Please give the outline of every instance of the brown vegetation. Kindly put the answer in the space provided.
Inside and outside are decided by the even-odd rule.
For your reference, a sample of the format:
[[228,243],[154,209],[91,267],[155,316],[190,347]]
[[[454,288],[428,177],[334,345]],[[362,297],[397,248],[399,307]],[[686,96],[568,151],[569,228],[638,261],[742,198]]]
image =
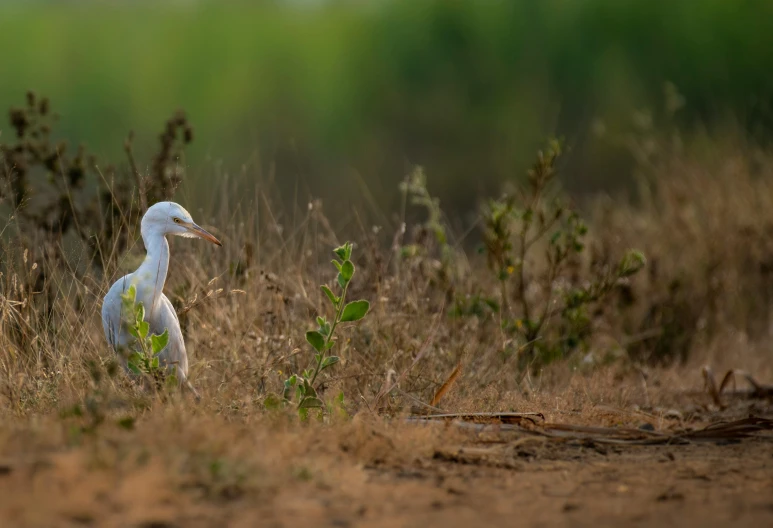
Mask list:
[[[456,237],[428,192],[417,202],[430,210],[429,223],[412,225],[342,225],[340,212],[313,200],[301,213],[286,211],[259,189],[255,203],[235,202],[224,187],[218,208],[193,215],[225,243],[222,249],[175,239],[166,293],[177,307],[191,358],[191,377],[204,399],[197,405],[180,395],[153,396],[117,373],[103,337],[99,316],[102,296],[114,277],[137,264],[144,250],[136,238],[136,214],[148,196],[133,194],[136,169],[97,180],[107,205],[88,214],[71,208],[73,221],[91,213],[94,227],[75,238],[61,224],[36,223],[24,201],[3,188],[2,271],[0,282],[0,456],[0,514],[14,525],[214,526],[223,519],[247,526],[262,522],[283,526],[299,518],[336,525],[417,525],[443,518],[450,525],[527,515],[530,520],[591,519],[660,522],[679,516],[678,503],[712,525],[721,521],[771,519],[770,436],[739,446],[698,445],[610,449],[588,439],[550,439],[404,422],[405,415],[432,412],[540,412],[552,423],[676,431],[771,412],[768,393],[717,404],[716,393],[704,393],[700,365],[709,364],[718,372],[740,367],[764,384],[773,380],[768,342],[773,304],[773,155],[742,143],[714,142],[706,153],[695,142],[679,148],[648,138],[647,158],[641,158],[641,189],[635,204],[602,196],[587,206],[587,235],[571,219],[567,249],[581,237],[583,248],[560,257],[548,239],[537,239],[521,259],[491,259],[468,250],[470,238],[492,241],[482,221],[468,237]],[[280,394],[285,376],[308,367],[313,353],[303,337],[326,305],[318,285],[327,281],[331,249],[345,241],[339,232],[356,241],[357,276],[350,288],[353,298],[369,299],[372,312],[357,325],[341,328],[336,351],[342,362],[324,373],[320,397],[329,402],[343,391],[344,412],[334,407],[319,422],[301,423],[290,412],[265,410],[266,396]],[[616,273],[632,246],[647,256],[647,266],[637,274]],[[4,185],[19,182],[16,147],[3,146]],[[126,238],[126,252],[113,236],[99,238],[108,218]],[[181,172],[161,170],[158,160],[152,171],[176,185]],[[522,197],[514,191],[500,201],[524,209]],[[43,156],[43,176],[57,177],[62,162],[49,167]],[[565,229],[545,219],[527,229]],[[524,307],[545,317],[536,330]],[[575,296],[605,283],[604,295]],[[174,120],[169,137],[189,125]],[[56,187],[71,204],[74,189]],[[516,256],[521,230],[511,232]]]

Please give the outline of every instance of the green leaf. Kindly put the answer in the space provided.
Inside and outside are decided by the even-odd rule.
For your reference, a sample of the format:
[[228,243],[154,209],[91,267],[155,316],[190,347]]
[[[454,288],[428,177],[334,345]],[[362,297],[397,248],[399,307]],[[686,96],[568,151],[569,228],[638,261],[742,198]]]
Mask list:
[[365,300],[357,300],[349,303],[345,306],[341,318],[341,322],[357,321],[363,318],[367,313],[369,309],[369,302]]
[[627,277],[635,274],[643,268],[646,264],[646,258],[642,252],[635,250],[628,250],[619,264],[618,273],[621,277]]
[[269,393],[264,399],[263,402],[264,408],[268,410],[276,410],[280,408],[283,404],[283,400],[279,397],[273,393]]
[[419,249],[417,245],[408,245],[400,247],[400,254],[401,258],[407,258],[414,257],[419,254]]
[[144,321],[145,315],[145,309],[142,303],[138,303],[136,306],[135,317],[136,315],[136,320],[137,322]]
[[118,422],[118,425],[122,428],[128,430],[132,430],[134,427],[135,419],[132,417],[123,417],[125,418],[121,418]]
[[300,402],[299,409],[319,408],[323,407],[323,402],[319,398],[315,397],[306,397]]
[[139,337],[144,340],[147,336],[149,332],[149,323],[144,321],[138,322],[137,329],[137,330],[139,334]]
[[291,384],[290,379],[288,379],[284,381],[283,393],[282,396],[284,400],[288,400],[289,402],[291,395],[291,389],[293,384]]
[[123,301],[124,306],[127,306],[133,308],[135,304],[136,296],[136,289],[134,285],[132,285],[127,289],[128,290],[120,295]]
[[159,367],[159,359],[158,357],[154,357],[152,360],[151,365],[153,369],[158,369]]
[[341,274],[346,282],[348,283],[354,275],[355,269],[354,264],[350,260],[346,260],[343,264],[341,268]]
[[167,345],[169,340],[169,336],[168,329],[165,329],[161,335],[155,335],[155,334],[150,337],[153,354],[156,355],[160,353]]
[[339,272],[340,272],[342,268],[342,264],[335,260],[330,261],[332,262]]
[[337,306],[340,301],[340,299],[336,296],[333,293],[328,286],[322,284],[321,288],[322,290],[334,306],[338,307]]
[[326,358],[325,359],[321,365],[320,370],[322,370],[331,366],[339,362],[339,357],[335,356],[330,356]]
[[306,340],[313,348],[319,352],[323,351],[325,346],[325,339],[323,335],[317,331],[308,331],[306,334]]
[[346,281],[341,273],[340,272],[337,276],[337,281],[342,290],[346,288],[347,284],[347,281]]
[[303,390],[304,395],[308,397],[317,395],[316,391],[310,384],[308,380],[309,379],[304,379],[303,388],[304,386],[304,392]]
[[316,319],[317,324],[322,328],[323,326],[324,328],[325,320],[323,317],[317,316]]
[[483,301],[494,313],[498,313],[500,309],[500,305],[499,304],[496,300],[488,298],[484,298]]
[[142,359],[141,355],[138,353],[134,353],[128,358],[127,365],[128,367],[133,373],[138,375],[142,373],[142,371],[140,367]]
[[347,260],[347,249],[345,245],[334,249],[334,253],[343,261]]

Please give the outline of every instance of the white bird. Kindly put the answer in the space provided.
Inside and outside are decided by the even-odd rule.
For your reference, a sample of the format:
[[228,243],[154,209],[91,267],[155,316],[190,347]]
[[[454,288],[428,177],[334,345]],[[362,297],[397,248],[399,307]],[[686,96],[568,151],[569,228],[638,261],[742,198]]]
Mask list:
[[148,254],[137,270],[116,281],[105,295],[102,306],[102,322],[107,342],[122,359],[123,366],[127,370],[127,358],[136,339],[127,331],[122,295],[134,284],[136,291],[136,303],[142,302],[145,309],[145,319],[149,324],[150,332],[159,335],[168,330],[168,343],[159,356],[159,363],[175,370],[179,382],[187,386],[199,397],[188,380],[188,359],[178,318],[172,304],[163,292],[169,266],[170,249],[165,235],[176,235],[186,237],[198,237],[220,246],[221,242],[211,234],[193,222],[191,215],[179,204],[172,202],[159,202],[149,208],[141,220],[141,235]]

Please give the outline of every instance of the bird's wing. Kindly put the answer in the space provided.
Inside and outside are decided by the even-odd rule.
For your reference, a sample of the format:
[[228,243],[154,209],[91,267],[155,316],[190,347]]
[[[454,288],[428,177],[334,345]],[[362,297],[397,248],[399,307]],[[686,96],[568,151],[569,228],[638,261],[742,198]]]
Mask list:
[[[168,298],[162,294],[152,310],[146,310],[146,319],[150,325],[150,331],[155,334],[162,334],[166,328],[169,333],[168,344],[159,357],[166,362],[176,365],[179,378],[182,382],[187,378],[188,368],[188,360],[179,321],[172,305]],[[122,348],[130,346],[134,339],[124,327],[122,319],[123,300],[121,295],[131,282],[131,275],[127,275],[114,283],[104,298],[102,308],[102,322],[106,340],[113,350],[120,353]]]
[[127,275],[114,283],[104,298],[101,311],[103,328],[107,342],[116,351],[129,343],[130,337],[122,325],[122,313],[123,305],[121,295],[124,289],[124,285],[129,283],[130,275]]
[[161,334],[166,329],[169,334],[169,340],[167,346],[160,357],[170,363],[176,363],[178,367],[178,371],[183,377],[187,377],[188,369],[188,360],[182,333],[176,312],[168,298],[163,293],[159,298],[157,305],[150,322],[152,333]]

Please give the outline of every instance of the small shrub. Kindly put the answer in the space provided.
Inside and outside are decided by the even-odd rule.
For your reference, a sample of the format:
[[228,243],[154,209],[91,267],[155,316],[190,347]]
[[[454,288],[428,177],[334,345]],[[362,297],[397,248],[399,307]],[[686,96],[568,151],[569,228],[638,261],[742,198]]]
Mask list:
[[[329,353],[335,345],[335,332],[340,323],[360,321],[369,312],[369,301],[363,300],[346,302],[347,291],[355,273],[355,267],[351,260],[353,246],[348,242],[334,250],[335,258],[332,262],[337,271],[336,282],[341,295],[336,295],[328,285],[321,285],[322,290],[334,311],[333,319],[329,321],[323,316],[316,317],[317,329],[306,332],[306,340],[315,351],[313,365],[299,374],[294,374],[285,380],[282,401],[289,403],[294,397],[299,414],[303,419],[307,417],[309,409],[323,408],[324,404],[318,394],[317,379],[321,372],[332,367],[339,362],[339,357]],[[272,406],[277,403],[273,397],[266,400],[267,406]],[[339,406],[343,405],[343,393],[338,398]]]
[[123,313],[127,319],[126,323],[129,333],[137,340],[132,344],[138,349],[129,354],[127,360],[127,366],[133,373],[151,381],[154,388],[158,389],[165,386],[171,389],[178,387],[178,380],[176,374],[167,372],[167,366],[160,363],[159,355],[168,344],[169,334],[167,329],[159,335],[149,333],[149,324],[145,319],[145,310],[142,302],[136,302],[136,287],[132,284],[122,296]]
[[[536,361],[544,363],[563,356],[585,343],[590,336],[591,327],[587,309],[591,304],[599,302],[624,279],[638,272],[645,263],[644,256],[638,251],[628,251],[615,267],[579,282],[576,277],[588,229],[578,214],[561,202],[552,188],[557,172],[556,165],[561,153],[560,142],[552,141],[545,150],[538,153],[537,160],[527,174],[527,185],[489,202],[483,210],[485,248],[488,265],[499,281],[502,328],[513,338],[506,343],[505,356],[518,352],[523,367]],[[542,271],[538,271],[536,252],[544,251]]]
[[448,233],[443,221],[443,215],[438,198],[434,197],[429,193],[425,171],[420,167],[416,167],[400,186],[404,201],[424,209],[427,218],[414,229],[411,243],[400,246],[400,258],[407,261],[414,261],[420,269],[423,276],[428,277],[433,284],[448,291],[452,288],[454,251],[448,240]]

